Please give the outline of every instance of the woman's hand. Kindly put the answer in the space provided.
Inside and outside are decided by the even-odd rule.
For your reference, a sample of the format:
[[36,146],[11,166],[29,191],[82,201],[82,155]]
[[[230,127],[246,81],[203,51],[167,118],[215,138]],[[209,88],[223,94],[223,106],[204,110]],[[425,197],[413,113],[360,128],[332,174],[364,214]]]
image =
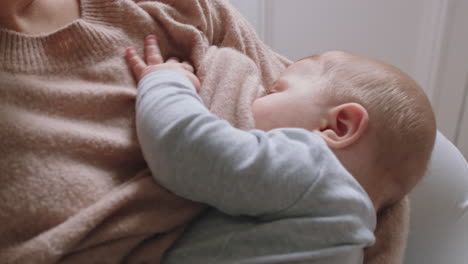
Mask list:
[[140,58],[133,47],[126,48],[126,59],[137,81],[140,81],[143,77],[152,72],[166,70],[175,71],[185,75],[192,83],[198,92],[200,91],[200,82],[198,78],[194,73],[194,69],[192,65],[186,61],[180,62],[179,58],[173,57],[164,62],[157,41],[156,36],[150,35],[145,38],[145,62]]

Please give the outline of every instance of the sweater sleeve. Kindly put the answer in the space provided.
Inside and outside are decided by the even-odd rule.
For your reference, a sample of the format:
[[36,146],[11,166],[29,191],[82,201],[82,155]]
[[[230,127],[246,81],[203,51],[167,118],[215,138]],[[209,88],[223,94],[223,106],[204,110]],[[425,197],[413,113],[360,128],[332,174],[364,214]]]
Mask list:
[[[231,126],[228,122],[219,119],[205,108],[188,79],[177,73],[167,71],[149,74],[139,84],[139,91],[137,101],[137,131],[144,155],[159,184],[181,196],[196,201],[208,204],[230,215],[245,215],[272,218],[276,215],[289,216],[302,214],[305,208],[312,208],[328,202],[328,209],[333,210],[334,202],[338,207],[349,199],[368,214],[372,207],[364,191],[333,157],[321,138],[314,133],[302,129],[290,128],[277,129],[267,132],[258,130],[242,131]],[[328,214],[328,211],[315,210],[319,215]]]
[[177,47],[179,51],[183,51],[183,55],[189,57],[197,69],[203,61],[205,52],[210,46],[227,47],[232,48],[246,55],[256,64],[260,71],[263,85],[267,87],[275,80],[279,73],[291,63],[288,59],[277,53],[267,46],[258,36],[255,30],[247,20],[239,13],[235,7],[230,4],[228,0],[185,0],[181,1],[167,0],[133,0],[144,10],[157,21],[157,23],[166,29],[166,33],[170,35],[165,37],[171,40],[171,45]]

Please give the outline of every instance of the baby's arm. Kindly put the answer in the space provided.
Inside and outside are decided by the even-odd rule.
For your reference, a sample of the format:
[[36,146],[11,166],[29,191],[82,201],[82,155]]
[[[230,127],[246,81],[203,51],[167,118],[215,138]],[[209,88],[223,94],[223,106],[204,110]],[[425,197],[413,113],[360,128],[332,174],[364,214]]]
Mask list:
[[[248,132],[237,129],[224,120],[220,120],[203,105],[194,88],[198,83],[187,63],[178,63],[174,58],[163,64],[154,37],[149,37],[146,41],[147,66],[132,49],[128,50],[127,57],[139,82],[139,91],[137,101],[137,130],[142,149],[150,168],[157,177],[157,182],[172,191],[186,198],[211,205],[227,213],[235,215],[241,214],[255,216],[274,213],[290,206],[314,183],[316,176],[304,172],[312,170],[313,162],[309,162],[309,148],[318,138],[297,129],[266,133],[258,130]],[[309,164],[307,169],[303,164]]]
[[[159,56],[153,56],[162,63],[151,64],[151,55],[147,55],[148,66],[130,49],[127,55],[136,76],[140,78],[137,102],[137,131],[145,158],[157,181],[163,186],[183,197],[208,204],[230,215],[246,215],[256,218],[251,223],[258,223],[265,230],[257,235],[257,241],[282,240],[267,246],[271,256],[282,255],[287,260],[311,260],[315,263],[328,263],[353,264],[362,262],[364,248],[374,241],[375,216],[371,201],[357,182],[339,163],[320,137],[302,129],[278,129],[267,132],[258,130],[244,131],[235,128],[225,121],[219,119],[204,107],[190,78],[193,77],[192,69],[174,60],[163,63]],[[259,252],[252,252],[252,263],[266,263]]]
[[[364,191],[339,163],[323,141],[317,135],[302,129],[277,129],[267,132],[258,130],[244,131],[235,128],[225,121],[219,119],[205,108],[190,81],[182,75],[167,71],[160,71],[184,65],[173,61],[164,64],[152,63],[151,56],[163,62],[159,55],[148,55],[149,67],[130,50],[128,57],[137,78],[143,78],[140,82],[137,103],[137,130],[144,154],[159,183],[174,192],[184,197],[211,205],[229,214],[258,216],[273,215],[278,212],[287,210],[291,214],[297,213],[314,202],[302,198],[308,195],[315,195],[318,201],[328,202],[328,192],[340,186],[344,200]],[[149,53],[158,51],[157,47],[147,48]],[[190,78],[193,74],[177,70]],[[158,71],[142,77],[144,72]],[[155,39],[149,39],[152,45],[156,46]],[[314,194],[314,190],[322,190],[325,192]]]

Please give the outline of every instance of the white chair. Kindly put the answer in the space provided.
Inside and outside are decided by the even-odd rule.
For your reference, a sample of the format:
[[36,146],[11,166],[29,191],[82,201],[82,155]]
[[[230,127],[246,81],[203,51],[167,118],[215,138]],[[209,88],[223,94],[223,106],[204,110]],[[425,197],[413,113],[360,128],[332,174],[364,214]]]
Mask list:
[[410,231],[404,264],[468,264],[468,164],[456,147],[438,132],[431,161],[425,177],[410,194],[411,206],[411,214]]

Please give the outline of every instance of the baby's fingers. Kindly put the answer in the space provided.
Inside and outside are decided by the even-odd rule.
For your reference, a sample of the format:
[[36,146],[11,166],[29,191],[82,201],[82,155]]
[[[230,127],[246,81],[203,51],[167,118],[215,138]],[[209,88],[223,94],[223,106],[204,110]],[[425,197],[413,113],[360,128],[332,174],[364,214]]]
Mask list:
[[194,69],[192,65],[186,61],[185,61],[181,63],[182,67],[187,70],[193,73],[194,71]]
[[131,47],[126,49],[126,58],[129,65],[138,81],[139,81],[146,67],[147,67],[145,63],[138,55],[133,47]]
[[164,62],[157,41],[156,36],[152,35],[150,35],[146,37],[145,42],[145,54],[148,65],[155,65],[160,64]]

